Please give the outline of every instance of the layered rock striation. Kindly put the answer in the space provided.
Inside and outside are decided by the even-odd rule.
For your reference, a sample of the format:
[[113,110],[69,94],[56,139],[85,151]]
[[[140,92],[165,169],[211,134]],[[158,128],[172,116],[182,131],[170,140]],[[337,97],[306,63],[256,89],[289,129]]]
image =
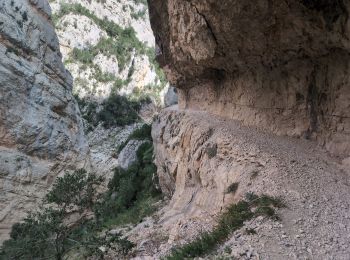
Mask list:
[[[255,259],[335,258],[346,259],[350,249],[346,244],[348,220],[350,133],[350,63],[349,46],[350,25],[348,16],[350,5],[347,1],[265,0],[244,1],[184,0],[148,0],[152,27],[155,33],[157,58],[171,84],[179,89],[179,106],[166,109],[155,120],[152,133],[155,147],[155,157],[161,189],[171,199],[159,221],[169,236],[167,245],[182,244],[190,240],[202,231],[210,230],[220,214],[228,205],[243,199],[248,192],[282,197],[288,208],[279,211],[281,222],[257,218],[235,233],[229,241],[219,250],[224,258]],[[255,236],[247,234],[247,230],[254,230]]]
[[66,67],[72,74],[74,79],[73,92],[82,99],[101,102],[106,99],[112,94],[126,95],[134,98],[146,94],[152,97],[155,103],[162,103],[164,89],[168,83],[164,81],[164,76],[154,60],[154,39],[149,20],[147,5],[145,1],[119,0],[92,1],[87,0],[50,0],[53,16],[63,58]]
[[10,229],[12,224],[22,219],[28,210],[33,209],[49,187],[57,175],[67,170],[88,165],[87,157],[89,150],[84,134],[78,106],[72,95],[72,78],[68,71],[63,66],[57,37],[51,21],[51,9],[46,0],[0,0],[0,195],[0,240],[5,239]]
[[302,0],[274,1],[257,0],[253,1],[175,0],[149,0],[151,23],[156,37],[158,60],[165,71],[171,83],[179,88],[180,107],[203,110],[228,118],[241,120],[247,125],[256,126],[280,135],[285,135],[315,139],[330,152],[341,157],[348,157],[350,153],[350,102],[349,53],[350,43],[348,39],[350,32],[349,14],[350,4],[344,1],[311,1]]
[[[337,161],[315,143],[290,137],[279,136],[245,126],[235,120],[229,120],[214,116],[202,111],[178,110],[174,108],[168,108],[162,112],[154,123],[153,134],[159,181],[163,192],[171,198],[169,205],[163,210],[163,214],[158,222],[169,236],[164,246],[166,248],[189,241],[203,231],[210,230],[227,206],[243,199],[247,193],[264,194],[282,198],[287,207],[277,212],[282,219],[276,222],[262,217],[255,219],[233,234],[231,239],[213,256],[224,256],[228,259],[321,259],[325,258],[346,259],[349,254],[348,235],[350,224],[349,204],[350,194],[349,161]],[[254,230],[255,236],[247,232],[247,230]],[[227,253],[226,247],[230,248],[232,252]]]

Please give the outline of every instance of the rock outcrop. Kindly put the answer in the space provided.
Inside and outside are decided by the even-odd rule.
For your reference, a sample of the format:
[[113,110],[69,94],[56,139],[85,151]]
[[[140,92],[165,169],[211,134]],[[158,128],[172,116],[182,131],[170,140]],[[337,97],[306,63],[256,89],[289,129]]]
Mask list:
[[165,71],[170,82],[179,88],[180,107],[204,110],[223,117],[242,120],[246,125],[256,126],[280,135],[285,135],[315,139],[330,152],[341,157],[348,157],[350,153],[350,80],[349,76],[350,54],[350,24],[349,15],[350,5],[348,1],[338,1],[324,0],[320,1],[308,0],[269,1],[263,0],[246,1],[184,0],[149,0],[151,22],[155,35],[157,48],[158,60]]
[[[314,142],[279,136],[244,126],[239,121],[223,119],[205,112],[181,110],[172,107],[163,111],[154,123],[153,133],[159,180],[162,190],[172,199],[156,223],[155,230],[169,235],[162,247],[155,248],[150,254],[160,254],[174,245],[188,242],[201,232],[212,228],[221,212],[229,205],[242,199],[249,192],[281,197],[288,207],[279,211],[281,222],[259,218],[247,223],[245,227],[235,233],[232,237],[221,249],[221,254],[229,259],[346,259],[350,252],[348,242],[348,233],[350,225],[349,205],[350,195],[350,172],[347,162],[335,160]],[[246,229],[255,231],[255,235],[247,234]],[[233,251],[228,254],[224,252],[226,246]]]
[[50,186],[57,175],[67,170],[88,165],[87,157],[89,150],[84,134],[78,106],[72,95],[72,77],[62,64],[62,57],[60,53],[58,40],[50,18],[51,10],[46,0],[0,0],[0,195],[0,241],[6,238],[12,224],[22,219],[27,211],[34,208]]
[[[120,0],[91,1],[87,0],[51,0],[50,4],[52,8],[56,28],[64,61],[68,70],[72,73],[74,80],[73,93],[84,99],[102,101],[112,93],[118,93],[122,95],[135,96],[148,94],[153,97],[155,103],[161,104],[161,91],[165,86],[164,75],[154,62],[154,49],[155,43],[149,20],[147,4],[141,1]],[[119,30],[117,36],[115,30]]]
[[[171,200],[163,212],[158,223],[169,237],[163,249],[191,240],[201,230],[205,231],[212,228],[218,215],[226,206],[242,199],[249,192],[283,197],[288,208],[280,211],[282,222],[269,221],[262,218],[255,219],[236,232],[232,237],[219,251],[222,257],[245,259],[286,259],[327,258],[346,259],[350,251],[347,232],[349,225],[349,210],[350,102],[350,40],[350,22],[349,17],[350,5],[348,1],[260,0],[249,1],[181,0],[148,0],[152,27],[155,33],[157,58],[168,79],[179,91],[179,107],[168,108],[159,115],[153,126],[152,134],[155,146],[156,161],[161,189]],[[255,236],[247,235],[246,229],[257,231]],[[227,246],[233,253],[224,253]],[[149,255],[163,253],[155,250]]]
[[167,107],[172,106],[178,104],[178,100],[177,89],[173,87],[169,86],[166,93],[164,97],[164,106]]
[[134,163],[137,161],[137,151],[144,142],[145,141],[135,140],[130,140],[122,150],[119,155],[118,159],[119,165],[119,167],[126,170],[127,169]]

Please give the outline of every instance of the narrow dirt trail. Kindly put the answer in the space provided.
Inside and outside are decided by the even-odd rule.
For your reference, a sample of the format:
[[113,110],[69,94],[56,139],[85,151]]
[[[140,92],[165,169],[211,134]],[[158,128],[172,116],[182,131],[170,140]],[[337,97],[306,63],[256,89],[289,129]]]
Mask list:
[[[168,187],[174,187],[175,192],[169,204],[158,215],[158,220],[152,222],[152,229],[168,237],[167,241],[159,241],[161,245],[152,242],[148,248],[141,247],[142,254],[156,259],[163,255],[174,246],[189,242],[202,230],[210,230],[215,223],[215,219],[225,207],[242,199],[247,192],[282,197],[288,207],[278,210],[281,221],[275,221],[261,217],[248,221],[243,228],[235,232],[229,240],[213,255],[207,258],[212,259],[221,256],[236,259],[339,259],[350,260],[350,168],[340,160],[329,155],[313,141],[274,135],[251,127],[243,126],[240,122],[226,119],[203,112],[188,110],[179,110],[175,106],[162,111],[153,128],[153,134],[156,150],[156,159],[161,181]],[[152,241],[153,232],[139,226],[135,241]],[[232,194],[227,194],[227,187],[235,182],[239,183],[238,190]],[[213,156],[208,155],[208,148],[213,147],[217,150]],[[248,235],[246,229],[254,230],[256,234]]]
[[[234,144],[240,147],[241,152],[256,154],[265,163],[258,177],[247,187],[242,189],[241,194],[247,190],[259,193],[267,193],[283,197],[288,207],[281,210],[281,223],[276,223],[259,219],[254,220],[247,224],[245,228],[237,232],[226,245],[234,247],[235,243],[241,259],[350,259],[350,168],[335,158],[331,157],[321,148],[311,141],[273,135],[249,127],[241,126],[239,122],[222,119],[203,112],[186,111],[198,120],[210,124],[215,130],[215,134],[232,140]],[[247,228],[254,228],[257,232],[257,236],[245,235],[243,231]]]

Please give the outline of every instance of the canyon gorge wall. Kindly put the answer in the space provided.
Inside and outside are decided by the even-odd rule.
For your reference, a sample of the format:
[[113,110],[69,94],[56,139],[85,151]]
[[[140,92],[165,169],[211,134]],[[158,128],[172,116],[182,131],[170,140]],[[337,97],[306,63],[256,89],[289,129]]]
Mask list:
[[26,211],[34,209],[57,175],[67,170],[73,170],[79,167],[89,166],[89,162],[86,158],[89,153],[89,149],[83,132],[83,128],[79,110],[76,102],[72,95],[72,78],[69,72],[64,68],[57,38],[51,19],[51,10],[47,0],[0,0],[0,195],[0,242],[7,237],[13,223],[18,222],[26,215]]
[[[168,244],[181,244],[188,241],[201,231],[210,229],[227,206],[243,199],[247,193],[266,194],[283,198],[288,208],[280,211],[281,223],[255,220],[252,228],[258,232],[256,236],[249,235],[244,229],[232,235],[230,242],[226,243],[230,250],[228,259],[280,259],[329,258],[346,259],[350,248],[340,245],[348,239],[343,225],[349,225],[347,213],[349,193],[350,145],[350,44],[349,1],[279,0],[228,1],[205,0],[148,0],[152,27],[155,35],[157,58],[168,79],[179,91],[179,107],[166,108],[155,120],[152,133],[155,149],[155,157],[161,189],[171,200],[160,221],[167,230],[169,237]],[[332,239],[340,234],[338,242]],[[342,205],[347,210],[337,210]],[[226,251],[224,244],[219,251]],[[323,212],[339,212],[334,215]]]
[[124,95],[133,96],[148,94],[159,102],[166,84],[162,79],[163,75],[154,61],[154,39],[149,20],[147,3],[145,1],[119,0],[92,1],[88,0],[49,0],[52,11],[52,15],[59,41],[65,67],[71,72],[74,79],[73,93],[83,99],[101,101],[116,93]]
[[331,1],[295,0],[281,1],[275,0],[235,1],[193,0],[189,1],[179,0],[149,0],[151,22],[156,38],[158,61],[164,69],[170,82],[179,88],[180,108],[203,110],[227,118],[240,120],[247,125],[259,127],[279,135],[286,135],[315,140],[333,154],[344,158],[350,156],[350,66],[349,46],[350,25],[348,17],[350,6],[349,1]]

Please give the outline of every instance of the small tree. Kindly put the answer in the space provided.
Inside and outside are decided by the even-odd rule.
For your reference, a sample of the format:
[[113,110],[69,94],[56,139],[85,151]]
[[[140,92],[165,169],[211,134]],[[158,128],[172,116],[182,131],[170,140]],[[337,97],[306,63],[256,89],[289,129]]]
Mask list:
[[66,253],[73,249],[83,247],[88,253],[93,254],[98,253],[98,248],[102,246],[109,247],[116,243],[120,243],[122,252],[126,252],[133,246],[130,242],[117,236],[112,238],[99,233],[99,227],[95,224],[92,210],[94,203],[98,200],[96,188],[102,183],[103,179],[93,174],[87,174],[85,170],[79,170],[71,174],[67,174],[63,177],[58,178],[54,184],[52,190],[45,196],[42,207],[35,213],[30,213],[23,222],[15,224],[12,229],[9,240],[5,241],[1,250],[0,258],[9,259],[54,259],[61,260]]

